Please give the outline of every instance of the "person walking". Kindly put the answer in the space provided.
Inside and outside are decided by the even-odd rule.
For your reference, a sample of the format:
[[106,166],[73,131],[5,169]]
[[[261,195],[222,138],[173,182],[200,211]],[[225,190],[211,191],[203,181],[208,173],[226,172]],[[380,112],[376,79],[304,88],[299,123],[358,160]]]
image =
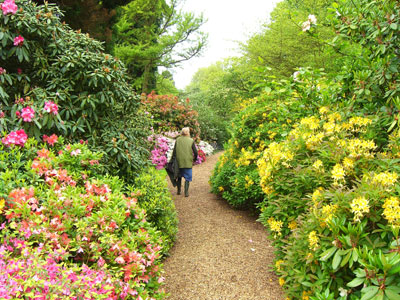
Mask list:
[[180,195],[181,193],[182,177],[186,178],[185,179],[184,189],[185,197],[189,197],[189,186],[192,179],[192,170],[193,164],[197,159],[198,153],[194,141],[190,136],[190,130],[188,127],[184,127],[181,132],[181,136],[177,138],[175,143],[173,152],[172,157],[176,157],[178,163],[179,169],[177,184],[177,194]]

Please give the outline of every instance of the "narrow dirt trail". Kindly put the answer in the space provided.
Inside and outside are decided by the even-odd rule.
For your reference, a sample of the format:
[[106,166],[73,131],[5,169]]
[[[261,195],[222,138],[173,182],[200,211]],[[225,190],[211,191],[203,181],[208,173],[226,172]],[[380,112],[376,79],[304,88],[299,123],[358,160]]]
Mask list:
[[176,195],[176,189],[169,183],[170,189],[177,209],[179,220],[179,231],[176,243],[170,252],[170,256],[165,260],[164,265],[166,281],[166,289],[170,294],[169,300],[283,300],[284,298],[282,290],[278,283],[278,278],[270,271],[273,260],[273,250],[264,227],[252,216],[247,212],[232,209],[225,201],[220,199],[210,192],[208,180],[220,154],[216,154],[207,158],[207,162],[193,167],[193,181],[190,187],[190,195],[187,199],[182,195]]

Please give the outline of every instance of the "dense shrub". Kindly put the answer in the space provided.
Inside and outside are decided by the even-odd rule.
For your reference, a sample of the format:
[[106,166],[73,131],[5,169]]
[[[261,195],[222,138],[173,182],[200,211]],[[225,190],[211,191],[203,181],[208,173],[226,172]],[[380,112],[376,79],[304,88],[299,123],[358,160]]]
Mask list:
[[174,204],[171,198],[171,195],[168,189],[166,178],[166,173],[155,169],[156,168],[149,167],[142,172],[135,180],[133,193],[135,194],[138,201],[139,206],[145,210],[147,214],[147,220],[162,233],[163,245],[163,252],[166,253],[171,248],[176,237],[178,221]]
[[142,99],[141,101],[144,106],[145,112],[146,114],[150,114],[154,121],[154,125],[153,123],[155,133],[159,134],[172,131],[179,131],[184,127],[189,127],[191,131],[191,136],[196,140],[200,138],[200,131],[199,124],[197,120],[198,114],[189,104],[189,99],[181,100],[176,96],[168,95],[158,95],[153,92],[147,95],[142,95]]
[[[1,267],[10,277],[0,279],[5,281],[7,297],[18,297],[18,290],[30,290],[29,294],[45,296],[49,294],[60,295],[68,299],[96,291],[114,299],[135,297],[162,299],[164,294],[160,288],[162,280],[160,267],[163,242],[160,233],[147,221],[145,212],[137,203],[137,198],[124,195],[125,185],[118,177],[101,176],[100,154],[90,151],[85,143],[63,145],[59,139],[54,145],[54,151],[30,138],[23,146],[0,146],[2,161],[0,176],[2,178],[0,208],[2,227],[0,238],[1,244],[8,246],[2,248]],[[47,268],[58,268],[60,272],[55,279],[51,270],[50,274],[43,274],[40,264]],[[35,280],[19,281],[16,287],[14,282],[18,276],[29,278],[37,276]],[[43,289],[43,285],[37,285],[36,280],[50,281],[49,289]],[[90,282],[94,277],[98,277],[100,285],[93,286]],[[17,274],[10,269],[14,264],[19,266]],[[32,260],[37,262],[37,267],[28,267]],[[77,278],[70,283],[65,280],[73,278]]]
[[0,80],[2,84],[0,88],[0,115],[0,131],[9,131],[23,128],[28,135],[41,138],[43,134],[61,134],[68,140],[75,141],[86,140],[98,150],[107,153],[108,171],[127,177],[145,165],[148,157],[146,138],[150,127],[150,119],[138,113],[140,100],[134,93],[128,82],[124,66],[120,61],[103,52],[102,44],[79,32],[72,31],[68,25],[61,23],[60,18],[62,14],[56,6],[48,4],[40,5],[28,0],[16,0],[16,10],[0,13]]
[[260,178],[258,174],[256,163],[263,151],[271,141],[280,141],[289,134],[291,126],[294,122],[311,111],[315,111],[319,103],[329,103],[337,92],[337,85],[328,86],[320,71],[312,72],[304,68],[298,75],[298,81],[284,82],[274,82],[265,88],[268,92],[258,97],[245,101],[242,105],[241,109],[234,118],[231,124],[232,137],[225,146],[226,151],[220,158],[211,178],[212,192],[217,193],[222,192],[222,197],[235,207],[252,207],[263,199],[263,195],[260,190]]

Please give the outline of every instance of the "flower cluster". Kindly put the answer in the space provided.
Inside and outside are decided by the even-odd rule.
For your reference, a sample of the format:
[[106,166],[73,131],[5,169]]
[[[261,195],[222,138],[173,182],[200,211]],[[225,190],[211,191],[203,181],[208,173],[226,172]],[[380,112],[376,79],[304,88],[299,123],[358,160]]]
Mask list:
[[384,216],[393,227],[399,227],[400,225],[400,202],[398,197],[390,196],[392,197],[386,198],[384,203],[383,206],[384,210],[383,214]]
[[29,106],[22,109],[20,115],[22,118],[24,122],[32,122],[32,120],[35,116],[35,110],[31,107]]
[[360,222],[360,218],[362,218],[364,214],[368,213],[370,209],[369,202],[364,196],[360,196],[356,198],[355,198],[350,205],[351,209],[354,214],[354,221],[356,222]]
[[316,25],[317,20],[315,16],[310,14],[308,17],[307,21],[303,22],[302,26],[302,30],[305,31],[306,31],[310,30],[311,26],[312,25]]
[[18,9],[17,5],[16,5],[14,0],[5,0],[0,6],[1,10],[3,11],[3,15],[12,14],[12,15],[16,14],[16,13]]
[[160,136],[156,139],[155,147],[151,152],[151,156],[152,164],[154,164],[155,165],[157,169],[163,169],[167,163],[168,162],[167,155],[167,151],[168,151],[170,147],[169,146],[168,139],[164,137]]
[[2,143],[7,146],[13,145],[22,146],[26,143],[28,137],[23,128],[19,130],[10,132],[7,136],[2,139]]
[[20,35],[16,37],[15,37],[13,41],[14,46],[22,46],[24,42],[24,38]]
[[55,103],[51,101],[46,101],[44,106],[44,110],[49,113],[51,113],[55,115],[58,114],[58,105]]

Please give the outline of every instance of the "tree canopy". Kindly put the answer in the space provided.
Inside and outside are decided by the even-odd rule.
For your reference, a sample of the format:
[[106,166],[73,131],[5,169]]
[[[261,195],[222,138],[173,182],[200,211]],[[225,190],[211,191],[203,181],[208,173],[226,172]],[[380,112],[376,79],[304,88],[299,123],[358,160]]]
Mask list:
[[122,7],[119,16],[114,28],[114,54],[122,60],[127,66],[129,72],[134,79],[134,86],[139,91],[148,92],[155,88],[156,82],[156,72],[158,67],[172,68],[187,60],[199,55],[206,44],[207,35],[199,30],[205,21],[202,15],[197,17],[192,13],[183,12],[179,10],[179,0],[173,0],[168,3],[164,0],[135,0]]

